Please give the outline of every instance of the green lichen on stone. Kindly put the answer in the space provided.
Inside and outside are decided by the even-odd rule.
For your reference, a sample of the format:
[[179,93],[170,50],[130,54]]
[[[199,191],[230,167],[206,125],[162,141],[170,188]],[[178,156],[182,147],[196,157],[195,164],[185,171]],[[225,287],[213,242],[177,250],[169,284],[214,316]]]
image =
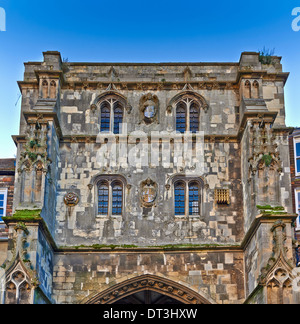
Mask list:
[[12,216],[17,218],[22,217],[20,218],[25,217],[34,217],[32,218],[40,217],[41,211],[40,209],[36,210],[16,210],[15,214]]
[[16,212],[12,215],[14,216],[4,217],[3,216],[3,220],[29,220],[27,221],[39,219],[41,218],[41,210],[39,209],[36,210],[16,210]]
[[109,249],[113,250],[117,248],[125,248],[123,249],[130,248],[137,248],[137,246],[133,245],[111,245],[99,244],[95,244],[90,246],[83,245],[72,247],[62,247],[63,250],[64,248],[71,249],[77,249],[75,250],[84,249],[93,249],[98,250],[105,249]]
[[266,154],[264,155],[263,155],[262,159],[264,162],[267,168],[268,167],[271,165],[273,159],[271,155],[270,154]]
[[281,206],[276,206],[272,207],[271,205],[264,205],[266,206],[256,205],[257,209],[259,209],[262,214],[267,215],[286,215],[287,213],[286,211],[285,213],[285,208]]
[[97,244],[93,244],[95,245],[88,246],[84,245],[74,246],[64,247],[60,247],[60,249],[73,249],[78,250],[82,249],[83,250],[90,249],[99,250],[108,249],[112,250],[119,249],[146,249],[144,250],[151,249],[172,250],[192,249],[209,249],[224,248],[233,247],[237,248],[241,247],[238,245],[233,245],[211,244],[185,244],[171,245],[173,244],[167,245],[144,246],[128,245],[113,245]]

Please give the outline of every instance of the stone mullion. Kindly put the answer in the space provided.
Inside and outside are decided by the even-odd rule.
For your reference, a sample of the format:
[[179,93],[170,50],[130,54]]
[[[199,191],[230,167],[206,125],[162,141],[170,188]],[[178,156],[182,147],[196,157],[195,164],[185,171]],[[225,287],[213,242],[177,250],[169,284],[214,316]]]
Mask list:
[[190,130],[190,107],[191,103],[187,98],[186,103],[186,131],[189,132]]
[[112,198],[113,200],[112,193],[112,180],[109,180],[108,187],[109,192],[108,193],[108,217],[110,218],[112,215]]
[[111,133],[115,132],[114,131],[114,103],[112,98],[110,101],[110,128],[109,128]]
[[188,182],[184,182],[186,183],[185,196],[185,217],[188,218],[189,216],[189,184]]

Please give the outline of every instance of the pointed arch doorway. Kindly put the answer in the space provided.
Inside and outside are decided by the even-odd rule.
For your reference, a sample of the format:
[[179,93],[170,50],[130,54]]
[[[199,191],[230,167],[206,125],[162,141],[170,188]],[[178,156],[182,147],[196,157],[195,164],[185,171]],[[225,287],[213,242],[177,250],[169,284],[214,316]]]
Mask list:
[[178,300],[171,297],[154,291],[149,290],[145,290],[125,297],[119,300],[112,304],[119,305],[167,305],[184,304]]
[[145,275],[137,277],[125,281],[110,288],[96,295],[88,300],[85,304],[154,304],[158,305],[167,304],[211,304],[211,302],[191,289],[168,279],[151,275]]

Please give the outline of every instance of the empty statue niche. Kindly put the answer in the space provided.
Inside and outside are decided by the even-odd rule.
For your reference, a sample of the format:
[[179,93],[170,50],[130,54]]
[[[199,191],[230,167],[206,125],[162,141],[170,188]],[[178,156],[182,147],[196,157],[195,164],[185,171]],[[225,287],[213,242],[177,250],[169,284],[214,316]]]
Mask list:
[[279,174],[277,170],[278,168],[277,162],[273,159],[269,166],[265,164],[267,163],[263,160],[261,160],[258,165],[257,179],[257,191],[259,203],[263,205],[266,204],[278,204],[279,200]]
[[47,80],[43,80],[42,85],[42,97],[43,99],[47,99],[48,97],[48,86],[49,88],[48,82]]
[[56,94],[58,93],[56,93],[57,85],[56,83],[53,79],[50,83],[50,97],[51,99],[55,99],[56,98]]
[[21,203],[30,203],[41,202],[42,198],[42,192],[44,179],[43,175],[43,171],[44,167],[41,161],[36,162],[34,165],[30,165],[30,162],[27,161],[23,166],[21,173]]
[[246,80],[244,84],[243,91],[243,95],[245,99],[259,99],[260,95],[260,91],[259,82],[256,80],[252,81],[248,80]]
[[49,80],[43,79],[41,83],[41,90],[40,95],[42,99],[55,99],[57,96],[57,82],[54,80]]

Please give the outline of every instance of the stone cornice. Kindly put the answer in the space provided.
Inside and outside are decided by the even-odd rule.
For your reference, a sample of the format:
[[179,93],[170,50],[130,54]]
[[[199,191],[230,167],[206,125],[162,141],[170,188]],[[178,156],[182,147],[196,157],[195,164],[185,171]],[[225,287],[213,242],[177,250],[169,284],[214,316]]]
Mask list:
[[245,251],[252,238],[261,224],[264,223],[274,224],[275,221],[281,220],[284,222],[288,223],[292,223],[297,219],[298,215],[296,214],[290,214],[286,213],[288,214],[261,214],[256,217],[251,224],[246,234],[245,235],[243,240],[241,244],[241,248]]
[[273,223],[279,220],[285,223],[291,223],[295,221],[298,216],[297,214],[285,214],[275,215],[277,214],[270,215],[260,214],[254,219],[243,240],[241,243],[231,244],[222,243],[218,244],[209,243],[205,244],[185,244],[158,246],[145,246],[123,245],[106,245],[78,246],[62,246],[58,247],[42,217],[4,217],[3,219],[7,226],[14,226],[18,223],[21,222],[29,226],[40,226],[43,232],[45,237],[55,253],[110,253],[170,253],[175,252],[190,253],[191,251],[196,252],[224,253],[229,252],[243,253],[246,249],[252,238],[261,224],[264,223],[275,224]]
[[52,248],[54,252],[58,251],[58,249],[54,240],[45,222],[42,217],[38,216],[26,217],[18,217],[12,216],[10,217],[3,217],[3,220],[8,227],[10,226],[14,227],[15,226],[19,223],[23,223],[27,226],[39,226],[42,231],[46,239]]

